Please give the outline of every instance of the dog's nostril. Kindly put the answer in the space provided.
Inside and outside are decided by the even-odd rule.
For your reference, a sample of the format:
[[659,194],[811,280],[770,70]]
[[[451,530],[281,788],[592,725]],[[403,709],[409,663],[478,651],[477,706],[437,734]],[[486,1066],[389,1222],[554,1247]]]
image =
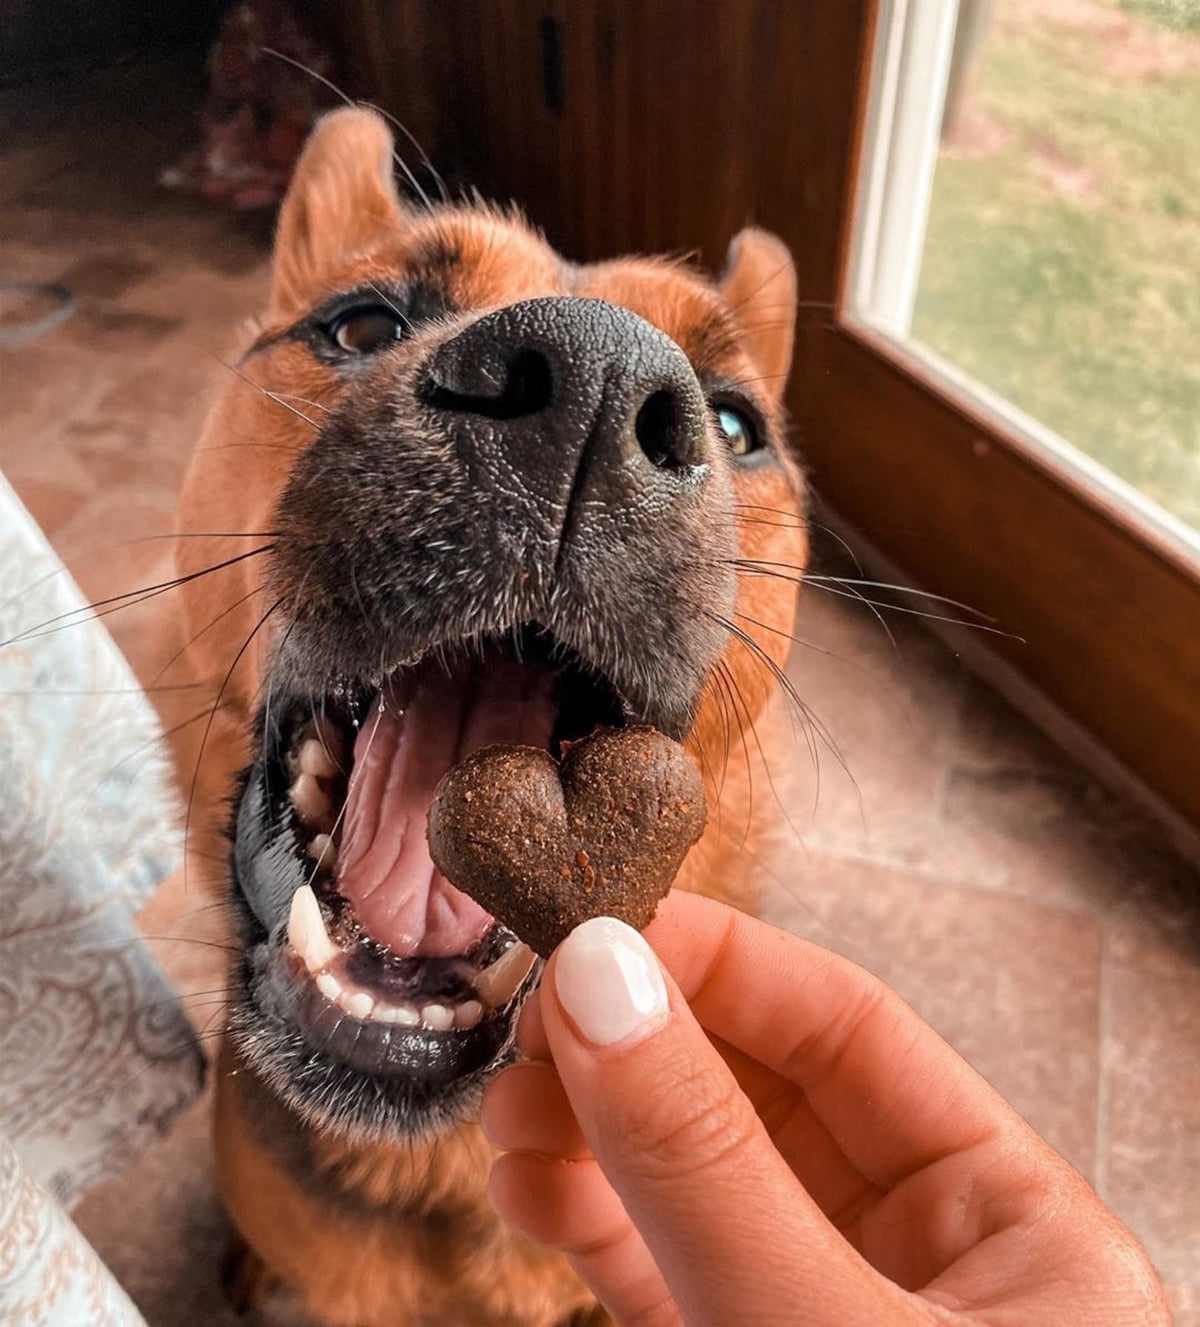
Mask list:
[[663,469],[681,469],[688,463],[685,454],[687,449],[683,442],[681,423],[675,395],[670,390],[660,389],[649,396],[638,411],[635,423],[635,434],[642,451],[654,466]]
[[549,406],[553,393],[553,379],[549,362],[543,354],[535,350],[527,349],[519,352],[510,363],[502,401],[505,411],[499,418],[513,418],[537,413]]
[[442,410],[472,414],[503,421],[541,413],[550,403],[553,395],[553,377],[550,365],[545,355],[535,349],[525,348],[517,351],[507,363],[504,384],[499,392],[461,390],[462,383],[453,388],[432,377],[425,394],[429,403]]

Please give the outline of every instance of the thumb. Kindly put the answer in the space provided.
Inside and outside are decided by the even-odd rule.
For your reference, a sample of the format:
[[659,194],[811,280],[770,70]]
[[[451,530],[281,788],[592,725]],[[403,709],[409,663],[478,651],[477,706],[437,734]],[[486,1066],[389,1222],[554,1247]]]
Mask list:
[[557,1072],[588,1144],[656,1262],[686,1323],[694,1324],[793,1322],[802,1310],[805,1323],[845,1325],[904,1321],[896,1290],[868,1267],[830,1224],[780,1156],[749,1101],[641,935],[621,921],[598,917],[579,926],[555,952],[541,986],[540,1009]]

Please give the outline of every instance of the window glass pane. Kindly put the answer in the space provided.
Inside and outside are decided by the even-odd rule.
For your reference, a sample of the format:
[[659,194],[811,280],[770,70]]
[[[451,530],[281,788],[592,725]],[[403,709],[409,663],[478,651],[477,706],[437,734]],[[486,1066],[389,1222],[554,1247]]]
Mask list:
[[900,0],[884,7],[855,299],[865,318],[928,349],[1058,435],[1188,526],[1200,531],[1200,0]]

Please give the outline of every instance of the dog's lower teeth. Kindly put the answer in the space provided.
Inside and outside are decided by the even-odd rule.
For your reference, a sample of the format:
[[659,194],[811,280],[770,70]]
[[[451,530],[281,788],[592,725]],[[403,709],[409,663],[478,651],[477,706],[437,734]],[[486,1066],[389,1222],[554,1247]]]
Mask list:
[[[301,960],[319,992],[353,1019],[410,1028],[421,1027],[437,1032],[466,1031],[478,1025],[488,1011],[508,1003],[525,980],[537,957],[520,941],[475,978],[475,997],[451,1004],[433,1002],[417,1007],[383,1001],[331,969],[334,962],[345,954],[330,938],[318,900],[311,886],[303,885],[293,893],[287,932],[288,943]],[[322,860],[334,850],[326,835],[317,835],[309,846],[310,855]]]
[[467,1030],[477,1025],[483,1015],[483,1007],[478,1001],[470,1000],[456,1007],[454,1014],[455,1026],[460,1029]]
[[346,755],[346,738],[341,728],[325,716],[316,716],[310,726],[306,727],[302,735],[305,738],[314,737],[338,765],[339,769],[343,769]]
[[353,1019],[411,1028],[421,1026],[431,1031],[469,1030],[480,1021],[484,1010],[477,1001],[468,1001],[452,1007],[432,1002],[418,1009],[405,1005],[392,1005],[376,1000],[366,991],[356,987],[347,987],[333,972],[324,971],[315,975],[314,982],[319,992]]
[[448,1031],[455,1025],[455,1015],[453,1010],[443,1005],[437,1004],[423,1006],[420,1012],[420,1018],[423,1025],[435,1031]]
[[370,995],[362,991],[358,991],[345,996],[339,1002],[348,1014],[359,1020],[364,1020],[370,1016],[375,1007],[375,1001]]
[[381,1005],[377,1003],[374,1012],[374,1021],[408,1027],[416,1027],[420,1022],[420,1016],[416,1009],[409,1006]]

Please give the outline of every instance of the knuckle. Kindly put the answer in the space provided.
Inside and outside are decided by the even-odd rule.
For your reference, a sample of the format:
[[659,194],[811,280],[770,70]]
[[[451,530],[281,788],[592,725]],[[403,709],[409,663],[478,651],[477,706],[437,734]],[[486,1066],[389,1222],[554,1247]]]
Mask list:
[[781,1069],[782,1075],[791,1081],[805,1081],[808,1090],[814,1090],[833,1080],[864,1032],[894,998],[891,991],[878,977],[864,972],[861,976],[854,997],[846,1001],[838,1016],[798,1041],[788,1055]]
[[622,1213],[621,1217],[604,1227],[599,1233],[589,1230],[587,1234],[574,1241],[564,1242],[559,1245],[562,1251],[574,1258],[589,1261],[598,1260],[619,1251],[629,1238],[631,1227],[627,1217]]
[[732,1081],[709,1065],[685,1065],[677,1060],[661,1066],[653,1081],[640,1096],[636,1111],[623,1122],[621,1149],[633,1176],[651,1182],[669,1181],[674,1184],[705,1172],[720,1170],[748,1150],[757,1138],[759,1126],[753,1110]]
[[673,1300],[668,1297],[653,1301],[622,1316],[622,1327],[680,1327],[681,1319],[679,1312]]

